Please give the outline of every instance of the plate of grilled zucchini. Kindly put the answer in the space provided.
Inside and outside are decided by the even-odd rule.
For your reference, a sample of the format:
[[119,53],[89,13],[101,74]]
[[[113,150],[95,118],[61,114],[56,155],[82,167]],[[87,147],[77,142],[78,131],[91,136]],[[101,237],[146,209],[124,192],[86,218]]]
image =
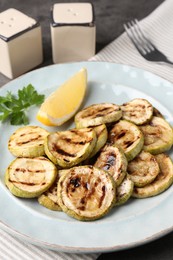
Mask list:
[[51,127],[43,125],[35,119],[39,108],[34,107],[29,110],[29,124],[20,126],[11,125],[7,122],[0,123],[0,130],[1,163],[0,174],[0,226],[14,235],[35,244],[59,251],[72,252],[105,252],[118,250],[143,244],[159,237],[173,230],[172,210],[173,196],[173,109],[172,103],[173,95],[173,84],[146,71],[125,65],[102,62],[81,62],[65,64],[53,65],[30,72],[10,82],[0,89],[0,96],[4,95],[9,91],[15,93],[24,86],[31,84],[42,94],[48,95],[78,70],[85,67],[88,75],[88,84],[85,98],[81,106],[72,119],[61,126]]

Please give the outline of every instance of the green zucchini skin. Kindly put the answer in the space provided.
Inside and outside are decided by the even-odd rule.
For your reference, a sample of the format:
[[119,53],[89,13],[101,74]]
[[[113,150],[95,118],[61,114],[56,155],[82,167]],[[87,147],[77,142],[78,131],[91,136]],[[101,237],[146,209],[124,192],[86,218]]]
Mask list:
[[91,128],[83,128],[81,129],[73,129],[65,131],[60,132],[56,132],[49,134],[45,140],[45,152],[48,157],[54,164],[59,166],[63,168],[67,168],[72,167],[80,163],[89,157],[95,146],[97,141],[97,139],[95,131]]
[[129,175],[129,176],[134,183],[134,185],[138,187],[142,187],[150,183],[156,178],[160,171],[160,169],[156,159],[155,156],[149,153],[142,150],[132,161],[128,163],[127,171]]
[[153,115],[153,107],[151,103],[145,99],[139,98],[137,98],[125,103],[121,106],[122,112],[122,119],[124,119],[133,123],[137,125],[142,125],[149,122],[151,119]]
[[23,126],[25,127],[21,127],[14,132],[10,137],[8,143],[8,148],[9,150],[14,156],[19,157],[27,157],[32,158],[45,155],[44,146],[44,141],[46,137],[49,133],[48,131],[38,126]]
[[154,181],[147,185],[143,187],[134,187],[134,190],[132,196],[136,198],[146,198],[150,197],[155,196],[163,192],[169,188],[173,183],[173,164],[171,158],[166,154],[162,153],[155,156],[160,168],[160,171],[158,175],[154,180]]
[[124,120],[120,120],[119,122],[115,123],[109,132],[108,137],[108,143],[117,145],[121,147],[124,152],[126,156],[128,161],[130,161],[133,159],[139,154],[143,147],[144,143],[144,137],[139,127],[132,123],[128,121]]
[[76,128],[82,128],[86,127],[95,126],[102,124],[105,124],[118,121],[122,116],[122,111],[119,105],[114,104],[110,103],[102,103],[98,104],[94,104],[85,108],[77,113],[75,117],[75,122]]
[[35,158],[17,158],[11,162],[11,163],[7,169],[5,175],[5,183],[8,188],[12,194],[18,197],[25,198],[34,198],[39,196],[44,192],[50,188],[54,181],[57,175],[57,169],[56,167],[51,161],[44,157],[37,157]]
[[65,213],[72,217],[82,221],[86,221],[95,220],[100,218],[106,215],[111,209],[115,203],[116,197],[116,188],[115,183],[112,177],[106,172],[102,170],[92,166],[77,166],[65,171],[67,172],[60,177],[58,184],[58,201],[60,206]]
[[94,166],[106,171],[112,176],[117,186],[119,186],[123,180],[126,174],[127,166],[128,164],[127,159],[123,151],[120,147],[113,145],[105,145],[101,150],[94,165]]
[[127,173],[124,179],[121,184],[117,187],[116,200],[115,206],[119,206],[126,203],[131,197],[133,192],[134,187],[134,183],[131,179]]
[[143,149],[146,151],[151,153],[152,154],[159,154],[170,150],[173,144],[173,130],[172,128],[166,120],[160,117],[153,117],[151,121],[147,124],[142,126],[140,126],[140,128],[144,136],[144,145]]

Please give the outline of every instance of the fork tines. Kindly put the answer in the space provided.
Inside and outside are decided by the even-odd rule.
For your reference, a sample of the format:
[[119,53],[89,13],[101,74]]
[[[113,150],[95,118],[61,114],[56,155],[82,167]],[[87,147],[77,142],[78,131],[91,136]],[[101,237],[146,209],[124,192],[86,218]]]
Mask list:
[[145,55],[150,52],[155,50],[153,49],[155,49],[153,45],[145,35],[143,31],[141,29],[139,23],[137,19],[135,19],[125,24],[124,23],[124,27],[129,37],[138,50],[138,51],[144,55]]

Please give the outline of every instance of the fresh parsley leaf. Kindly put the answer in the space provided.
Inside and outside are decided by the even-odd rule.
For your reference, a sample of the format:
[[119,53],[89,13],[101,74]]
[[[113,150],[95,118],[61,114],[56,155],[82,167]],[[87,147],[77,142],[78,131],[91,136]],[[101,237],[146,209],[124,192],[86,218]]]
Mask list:
[[22,124],[27,125],[29,122],[28,118],[24,112],[22,111],[14,113],[13,113],[10,118],[10,121],[11,125],[20,125]]
[[6,95],[7,96],[0,96],[0,121],[4,122],[5,121],[9,120],[12,125],[19,125],[23,124],[25,125],[29,123],[28,116],[27,118],[26,112],[28,108],[34,105],[39,105],[43,103],[45,97],[44,95],[40,95],[30,83],[28,86],[24,87],[20,90],[19,89],[17,95],[13,95],[9,90]]

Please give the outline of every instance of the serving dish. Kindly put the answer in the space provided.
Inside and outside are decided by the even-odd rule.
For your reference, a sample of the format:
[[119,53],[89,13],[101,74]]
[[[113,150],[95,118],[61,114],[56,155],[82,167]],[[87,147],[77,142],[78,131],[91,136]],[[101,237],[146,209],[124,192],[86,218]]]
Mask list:
[[[173,186],[161,194],[152,198],[142,199],[131,199],[123,205],[112,209],[110,213],[101,219],[96,221],[86,222],[81,222],[71,218],[62,212],[57,212],[51,211],[39,205],[36,199],[22,199],[14,197],[4,185],[4,173],[9,164],[14,158],[8,150],[7,143],[10,136],[19,126],[11,126],[8,122],[0,125],[0,131],[1,135],[0,140],[1,154],[0,159],[1,163],[0,172],[0,227],[12,234],[24,240],[34,244],[59,251],[80,253],[101,252],[106,252],[125,249],[146,243],[162,236],[173,230],[172,206],[173,200]],[[83,107],[91,104],[103,102],[109,102],[121,104],[135,98],[145,98],[153,104],[166,118],[169,123],[173,126],[173,108],[172,104],[173,96],[173,84],[153,74],[143,70],[125,65],[103,62],[81,62],[65,64],[53,65],[32,71],[10,82],[0,89],[0,96],[5,95],[7,91],[11,91],[15,94],[19,88],[32,84],[40,94],[48,95],[66,80],[83,67],[87,68],[88,74],[88,88],[86,97],[83,104]],[[45,127],[35,119],[38,108],[33,106],[29,111],[30,124],[41,126],[51,131],[58,130],[62,130],[73,127],[73,120],[67,122],[64,126],[56,128]],[[173,152],[171,151],[170,155],[173,160]]]

